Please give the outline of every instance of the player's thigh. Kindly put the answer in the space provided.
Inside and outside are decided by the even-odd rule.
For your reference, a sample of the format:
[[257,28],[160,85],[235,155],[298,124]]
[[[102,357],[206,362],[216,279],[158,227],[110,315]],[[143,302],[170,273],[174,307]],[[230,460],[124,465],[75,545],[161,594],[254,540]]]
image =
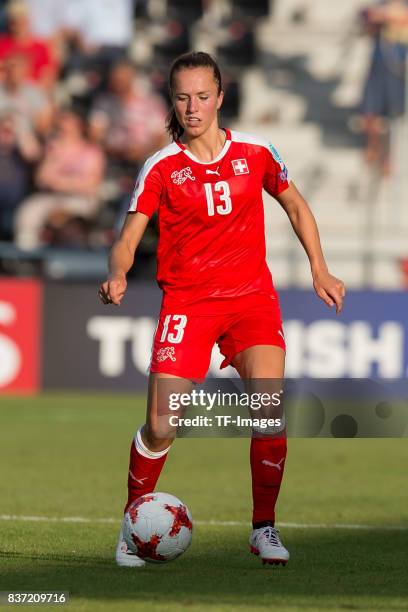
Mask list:
[[282,378],[284,373],[286,346],[285,342],[279,305],[277,299],[273,302],[264,296],[257,296],[252,306],[241,313],[235,318],[219,340],[220,351],[225,355],[227,361],[236,368],[242,379],[259,378]]
[[149,377],[146,422],[142,435],[149,447],[154,446],[158,451],[160,446],[167,447],[175,438],[177,431],[174,418],[182,416],[180,409],[175,409],[179,403],[177,400],[183,394],[190,394],[193,387],[193,382],[189,379],[165,373],[151,373]]
[[231,364],[236,368],[239,374],[242,379],[276,379],[280,380],[284,377],[285,361],[285,352],[282,347],[271,345],[257,345],[251,346],[236,354]]
[[221,351],[226,357],[226,361],[235,367],[244,382],[246,392],[251,395],[251,406],[255,406],[251,417],[255,418],[259,417],[271,419],[282,418],[282,395],[286,348],[278,300],[272,301],[263,296],[254,298],[254,304],[236,318],[222,336],[219,343]]
[[194,381],[204,380],[210,364],[212,348],[219,334],[219,317],[203,316],[195,314],[188,314],[181,311],[171,312],[161,311],[153,343],[150,369],[151,373],[169,374]]
[[153,342],[149,384],[147,418],[143,436],[148,444],[157,446],[162,439],[171,443],[177,432],[176,420],[184,415],[184,410],[181,402],[176,400],[183,394],[190,393],[195,382],[204,380],[210,363],[212,348],[219,333],[219,317],[203,316],[197,314],[161,311],[158,324]]
[[285,426],[284,409],[283,381],[285,361],[285,352],[281,347],[270,345],[256,345],[248,348],[237,354],[233,362],[244,383],[246,392],[251,396],[249,414],[252,419],[266,419],[269,425],[261,428],[253,427],[253,437],[257,435],[279,437],[284,435]]

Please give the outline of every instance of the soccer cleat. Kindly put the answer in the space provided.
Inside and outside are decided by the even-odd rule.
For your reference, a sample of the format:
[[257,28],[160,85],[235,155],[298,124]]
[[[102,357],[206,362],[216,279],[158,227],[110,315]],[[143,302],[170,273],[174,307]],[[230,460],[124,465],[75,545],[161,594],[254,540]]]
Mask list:
[[116,550],[115,557],[117,565],[121,567],[142,567],[145,565],[145,561],[137,556],[137,555],[130,550],[123,536],[123,521],[120,529],[119,538]]
[[262,560],[263,564],[277,565],[282,564],[284,567],[288,561],[290,556],[289,553],[282,543],[279,536],[279,531],[273,527],[268,526],[253,530],[249,538],[250,550],[254,555],[259,555]]

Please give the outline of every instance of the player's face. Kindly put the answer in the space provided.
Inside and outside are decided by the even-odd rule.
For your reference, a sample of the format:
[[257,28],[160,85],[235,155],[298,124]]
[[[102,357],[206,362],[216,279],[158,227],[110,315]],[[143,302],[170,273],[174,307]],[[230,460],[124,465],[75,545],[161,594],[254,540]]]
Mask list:
[[213,124],[218,122],[217,112],[222,103],[223,97],[223,91],[218,95],[218,85],[215,80],[212,68],[187,68],[176,72],[173,79],[173,102],[177,118],[180,124],[184,129],[186,134],[194,138],[198,137],[205,133]]

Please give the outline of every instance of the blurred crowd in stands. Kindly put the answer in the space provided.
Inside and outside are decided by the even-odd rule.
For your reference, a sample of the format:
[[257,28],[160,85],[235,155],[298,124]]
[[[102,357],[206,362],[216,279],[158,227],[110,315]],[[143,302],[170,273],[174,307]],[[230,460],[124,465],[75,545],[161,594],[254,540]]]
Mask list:
[[71,0],[64,4],[51,0],[12,0],[2,5],[0,43],[0,240],[13,240],[23,250],[33,250],[43,245],[86,246],[93,240],[102,245],[111,241],[108,228],[113,226],[110,217],[105,229],[94,234],[92,228],[99,226],[101,208],[112,206],[114,215],[126,206],[140,163],[167,140],[163,128],[167,110],[165,100],[155,91],[147,78],[138,74],[127,53],[133,36],[134,6],[133,0]]
[[384,174],[389,174],[391,169],[390,154],[390,136],[388,121],[403,116],[406,112],[406,92],[405,88],[407,68],[408,30],[408,0],[380,0],[367,7],[362,13],[362,20],[365,31],[372,39],[372,51],[371,60],[364,89],[362,107],[364,118],[364,127],[367,137],[365,156],[367,163],[378,165]]
[[[16,245],[20,253],[36,253],[47,247],[73,247],[97,249],[110,246],[125,214],[139,168],[145,159],[169,140],[163,127],[169,104],[166,80],[169,66],[176,56],[195,47],[195,25],[201,18],[211,43],[207,50],[214,52],[222,69],[226,95],[222,110],[224,126],[240,114],[242,71],[257,64],[256,23],[268,16],[275,3],[268,0],[70,0],[0,0],[0,246]],[[405,90],[406,56],[408,41],[408,0],[367,0],[367,9],[360,14],[363,32],[372,38],[372,56],[359,109],[367,139],[365,155],[368,163],[374,163],[386,174],[389,168],[388,120],[404,115],[406,108]],[[153,254],[156,242],[154,218],[145,236],[146,253]],[[150,51],[145,57],[139,57],[138,40],[148,31]],[[295,10],[293,20],[299,21]]]
[[[154,65],[140,67],[131,48],[135,40],[136,18],[148,18],[148,0],[71,0],[63,3],[56,0],[0,0],[0,241],[11,241],[26,253],[45,246],[101,247],[110,245],[126,210],[138,170],[145,158],[168,142],[164,126],[169,103],[166,82],[168,67],[175,56],[191,49],[190,26],[212,5],[212,0],[167,0],[160,24],[161,32],[154,45]],[[240,67],[253,61],[253,32],[239,20],[231,20],[228,44],[219,45],[219,56],[232,67],[224,74],[230,97],[223,110],[226,118],[236,115],[239,104],[238,80],[234,76],[234,66]],[[270,0],[240,0],[233,7],[256,15],[268,13]]]

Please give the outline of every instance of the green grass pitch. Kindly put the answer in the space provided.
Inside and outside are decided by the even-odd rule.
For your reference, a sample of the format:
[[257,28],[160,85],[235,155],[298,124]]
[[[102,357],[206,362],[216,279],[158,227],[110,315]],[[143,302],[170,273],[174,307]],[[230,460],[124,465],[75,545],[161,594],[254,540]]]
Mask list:
[[[292,555],[286,568],[265,566],[247,550],[251,505],[247,439],[177,439],[157,489],[177,495],[189,506],[196,521],[192,546],[180,559],[166,565],[149,565],[141,570],[117,569],[113,556],[125,496],[129,443],[137,425],[143,421],[145,406],[143,397],[73,394],[47,394],[34,398],[1,397],[0,442],[1,487],[0,506],[0,591],[70,591],[70,604],[63,609],[75,611],[171,611],[300,610],[408,610],[408,491],[407,482],[408,444],[406,439],[371,440],[291,439],[284,483],[278,506],[278,522],[283,540]],[[96,522],[63,522],[62,517],[92,518]],[[20,520],[10,517],[54,517],[55,521]],[[221,524],[225,521],[237,521],[237,525]],[[47,606],[54,611],[62,606]],[[363,524],[366,528],[349,527]]]

